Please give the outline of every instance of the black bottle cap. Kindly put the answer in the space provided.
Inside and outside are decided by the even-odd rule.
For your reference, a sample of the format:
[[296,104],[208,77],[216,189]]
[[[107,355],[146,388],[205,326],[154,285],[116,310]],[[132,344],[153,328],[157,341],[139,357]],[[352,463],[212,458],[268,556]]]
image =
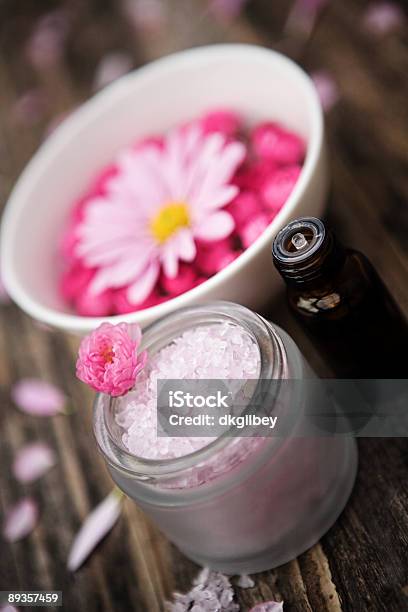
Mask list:
[[343,249],[335,242],[333,234],[328,230],[320,219],[312,217],[303,217],[295,220],[286,225],[277,235],[273,244],[272,253],[275,266],[286,281],[291,284],[301,284],[315,280],[335,269],[342,260]]

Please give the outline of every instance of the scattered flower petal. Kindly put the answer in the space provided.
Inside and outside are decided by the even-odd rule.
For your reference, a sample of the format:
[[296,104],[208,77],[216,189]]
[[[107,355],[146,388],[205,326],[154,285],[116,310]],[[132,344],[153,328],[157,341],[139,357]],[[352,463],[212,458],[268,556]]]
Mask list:
[[39,513],[37,503],[31,498],[27,497],[22,499],[7,512],[4,524],[3,525],[3,535],[6,540],[12,542],[19,540],[27,536],[34,528],[38,520]]
[[204,115],[201,121],[201,125],[205,133],[220,132],[229,137],[233,137],[237,135],[242,123],[241,117],[236,113],[227,109],[215,109]]
[[65,12],[61,10],[55,10],[40,18],[36,24],[34,29],[28,41],[26,50],[28,59],[34,67],[40,70],[49,68],[57,64],[61,60],[63,53],[63,49],[68,30],[68,21]]
[[200,243],[197,256],[195,263],[199,271],[207,276],[211,276],[225,267],[241,253],[235,252],[230,239],[229,238],[212,243]]
[[39,478],[55,465],[56,461],[55,455],[51,448],[45,444],[41,443],[32,443],[21,448],[16,457],[12,469],[13,473],[17,480],[23,483],[31,482]]
[[70,571],[76,571],[84,562],[99,543],[113,527],[119,518],[121,510],[122,495],[116,488],[89,514],[76,536],[71,547],[68,558],[67,566]]
[[204,568],[193,582],[194,586],[188,593],[184,594],[174,593],[174,602],[166,602],[166,608],[167,612],[207,611],[228,612],[239,612],[239,605],[233,601],[234,593],[228,577],[220,573]]
[[269,601],[270,602],[265,602],[258,604],[252,608],[249,612],[283,612],[283,602],[279,602]]
[[210,9],[215,17],[221,21],[230,21],[238,17],[243,9],[245,5],[249,0],[210,0]]
[[363,24],[366,30],[375,35],[384,35],[400,27],[405,22],[405,16],[403,11],[396,3],[389,2],[372,3],[367,9],[363,17]]
[[87,289],[85,289],[82,293],[77,296],[74,302],[77,313],[82,316],[104,317],[110,315],[113,308],[113,290],[107,290],[96,296],[92,292]]
[[11,111],[14,122],[22,126],[31,126],[39,122],[44,116],[47,109],[47,102],[44,93],[38,89],[31,89],[20,96],[13,105]]
[[154,32],[160,30],[163,26],[166,20],[166,8],[163,0],[122,0],[123,11],[125,15],[136,29],[141,31]]
[[66,397],[58,387],[44,380],[33,378],[27,378],[19,381],[12,387],[11,394],[12,399],[19,409],[28,414],[38,416],[52,416],[62,412],[66,401]]
[[252,192],[243,190],[238,195],[225,209],[233,216],[237,230],[239,231],[251,218],[262,211],[262,205],[258,197]]
[[311,34],[321,11],[328,2],[330,0],[295,0],[286,22],[285,30],[289,31],[301,32],[305,38],[308,38]]
[[178,274],[175,278],[171,279],[163,275],[161,282],[162,287],[166,292],[172,296],[176,296],[181,294],[185,292],[194,287],[197,277],[196,273],[192,267],[186,264],[182,264],[179,268]]
[[278,165],[287,165],[298,164],[303,161],[305,154],[305,144],[301,138],[293,133],[287,131],[280,126],[274,123],[269,122],[260,124],[253,130],[251,137],[253,147],[255,152],[261,159],[265,159],[273,162]]
[[127,53],[119,51],[115,51],[105,55],[101,60],[97,67],[94,79],[94,89],[100,89],[108,85],[117,79],[123,76],[129,72],[133,65],[133,61],[130,55]]
[[327,71],[320,71],[310,74],[316,88],[318,95],[324,111],[327,112],[335,105],[339,98],[339,92],[338,87],[335,81]]
[[278,170],[266,180],[261,191],[264,203],[269,210],[276,214],[282,207],[290,195],[298,180],[301,170],[301,166],[293,165]]
[[133,387],[137,377],[145,365],[146,352],[138,355],[137,351],[141,338],[141,331],[139,326],[122,323],[115,325],[104,323],[81,341],[76,366],[76,376],[95,390],[115,397],[123,395]]
[[255,586],[255,583],[253,579],[248,575],[241,575],[238,579],[236,584],[241,588],[251,588]]

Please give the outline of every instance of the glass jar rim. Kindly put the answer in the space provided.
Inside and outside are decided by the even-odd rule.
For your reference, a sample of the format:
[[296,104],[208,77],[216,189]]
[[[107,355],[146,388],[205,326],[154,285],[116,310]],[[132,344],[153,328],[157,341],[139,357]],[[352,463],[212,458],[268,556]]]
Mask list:
[[[215,324],[225,321],[241,326],[255,341],[258,347],[260,359],[259,381],[281,379],[287,364],[286,349],[277,331],[270,322],[243,306],[228,301],[217,301],[180,309],[151,324],[144,330],[140,350],[159,350],[168,344],[186,330],[199,325]],[[93,428],[98,447],[107,462],[116,469],[141,480],[149,480],[176,476],[185,470],[195,467],[238,438],[231,435],[231,428],[202,448],[181,457],[165,459],[147,459],[133,454],[115,440],[106,421],[106,407],[112,408],[116,399],[98,392],[94,402]]]

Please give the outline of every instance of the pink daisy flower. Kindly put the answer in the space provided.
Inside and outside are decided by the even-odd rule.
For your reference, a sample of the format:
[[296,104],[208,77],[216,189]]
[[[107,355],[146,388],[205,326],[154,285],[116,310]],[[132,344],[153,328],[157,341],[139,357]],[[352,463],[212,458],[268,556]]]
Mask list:
[[177,277],[180,261],[192,262],[196,255],[195,239],[210,241],[226,238],[234,228],[234,220],[230,213],[221,209],[235,198],[240,188],[229,183],[246,155],[246,147],[239,141],[227,141],[226,136],[218,132],[205,134],[197,124],[176,129],[165,137],[162,147],[150,142],[141,147],[128,149],[120,157],[117,164],[117,174],[108,182],[106,194],[91,200],[85,209],[84,218],[77,231],[76,255],[82,259],[87,267],[97,268],[89,289],[95,296],[109,289],[128,286],[127,296],[130,302],[136,304],[146,299],[152,291],[162,270],[167,278]]

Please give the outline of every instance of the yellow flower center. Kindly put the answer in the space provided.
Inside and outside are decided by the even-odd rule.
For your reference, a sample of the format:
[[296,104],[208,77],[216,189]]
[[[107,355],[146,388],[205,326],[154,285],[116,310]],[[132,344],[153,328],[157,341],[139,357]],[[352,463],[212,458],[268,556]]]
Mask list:
[[115,355],[112,347],[111,346],[107,346],[102,349],[101,354],[102,358],[104,359],[105,363],[111,363],[113,360]]
[[181,201],[177,201],[168,203],[161,208],[152,220],[150,224],[150,228],[154,237],[159,243],[163,243],[178,230],[184,227],[188,227],[190,223],[187,204]]

